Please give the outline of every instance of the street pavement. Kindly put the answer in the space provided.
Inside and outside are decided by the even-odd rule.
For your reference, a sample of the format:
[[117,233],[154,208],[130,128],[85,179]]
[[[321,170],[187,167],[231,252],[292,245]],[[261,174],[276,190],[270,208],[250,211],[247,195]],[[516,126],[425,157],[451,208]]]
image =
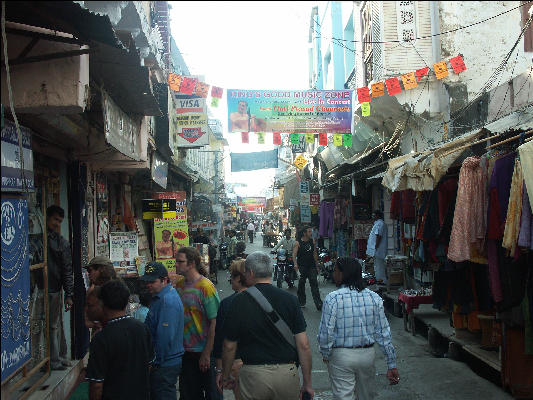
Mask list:
[[[464,363],[445,358],[437,358],[432,355],[427,340],[421,336],[414,336],[403,330],[403,319],[388,315],[391,327],[393,343],[396,349],[398,369],[400,376],[400,384],[392,386],[388,385],[386,377],[386,365],[384,356],[379,346],[375,345],[376,353],[376,400],[387,400],[392,399],[411,400],[428,399],[437,400],[466,399],[479,398],[485,400],[496,400],[513,399],[510,395],[497,386],[476,374]],[[326,400],[333,399],[327,369],[318,350],[317,337],[321,314],[314,306],[308,282],[306,286],[307,304],[303,311],[307,324],[307,334],[311,343],[313,365],[312,372],[312,380],[315,391],[315,400]],[[233,294],[228,281],[229,276],[227,271],[219,271],[217,288],[221,299]],[[257,233],[253,244],[247,243],[246,253],[260,250],[269,253],[271,249],[262,247],[262,239],[261,234]],[[322,299],[335,288],[333,284],[325,282],[319,277],[319,288]],[[230,400],[234,399],[232,391],[224,391],[224,400]],[[283,288],[296,295],[296,287],[289,290],[285,283]]]

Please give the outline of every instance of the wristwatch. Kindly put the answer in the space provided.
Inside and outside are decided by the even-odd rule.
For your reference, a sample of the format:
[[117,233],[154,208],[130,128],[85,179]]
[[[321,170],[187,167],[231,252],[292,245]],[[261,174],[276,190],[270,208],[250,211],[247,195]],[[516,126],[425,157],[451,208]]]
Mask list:
[[222,373],[222,369],[216,368],[215,369],[216,374],[221,374]]

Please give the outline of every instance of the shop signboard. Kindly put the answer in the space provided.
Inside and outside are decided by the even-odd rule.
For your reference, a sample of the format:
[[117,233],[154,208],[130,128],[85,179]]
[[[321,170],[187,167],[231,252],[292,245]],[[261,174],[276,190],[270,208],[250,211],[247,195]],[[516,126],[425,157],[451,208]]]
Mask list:
[[28,189],[34,191],[33,155],[31,144],[31,131],[27,128],[19,126],[22,136],[22,150],[23,154],[24,170],[21,172],[21,164],[20,151],[17,132],[15,124],[9,120],[5,120],[4,126],[1,130],[1,190],[5,192],[20,192],[24,190],[24,180]]
[[230,132],[274,132],[297,133],[313,133],[320,132],[350,134],[352,125],[352,90],[325,90],[321,91],[313,90],[249,90],[227,89],[228,118],[228,128]]
[[173,142],[175,146],[175,152],[178,148],[191,147],[201,147],[209,144],[208,123],[208,116],[207,112],[206,99],[200,98],[188,99],[176,98],[172,95],[169,99],[169,135],[173,138]]
[[289,202],[290,207],[292,207],[293,208],[298,206],[298,200],[296,199],[290,199]]
[[176,199],[176,218],[181,219],[187,219],[186,191],[180,191],[178,192],[158,192],[154,193],[154,199]]
[[138,257],[138,237],[136,232],[110,232],[109,237],[110,255],[109,257],[113,264],[118,276],[137,276],[137,272],[136,257]]
[[300,208],[300,214],[301,222],[304,223],[311,223],[311,210],[309,205],[301,205]]
[[151,173],[151,177],[153,181],[166,190],[167,183],[168,171],[168,163],[164,161],[160,158],[155,151],[152,156]]
[[320,194],[318,193],[311,193],[310,196],[310,205],[313,206],[319,206],[320,204]]
[[298,138],[298,144],[292,144],[291,146],[292,152],[293,154],[304,153],[305,151],[306,144],[304,135],[300,135]]
[[175,197],[170,199],[143,199],[142,205],[143,219],[166,218],[176,218],[177,210]]
[[121,153],[135,160],[140,160],[138,144],[138,140],[140,133],[140,119],[135,119],[131,117],[126,113],[120,109],[106,92],[102,90],[102,102],[104,122],[105,137],[107,142]]
[[187,221],[186,219],[171,218],[169,219],[162,219],[156,218],[154,221],[154,233],[156,260],[164,264],[167,269],[171,272],[176,272],[175,267],[175,260],[178,249],[184,246],[189,246],[189,235]]
[[253,212],[261,212],[266,206],[266,197],[238,197],[237,200],[239,209],[242,211]]
[[2,303],[1,308],[2,313],[1,324],[1,379],[2,383],[16,371],[24,365],[31,357],[30,320],[30,276],[28,238],[29,227],[28,222],[28,204],[26,199],[2,198],[1,203],[1,296]]
[[273,168],[278,168],[278,150],[277,148],[270,151],[243,153],[230,153],[231,161],[231,172],[249,171],[254,170]]
[[303,179],[300,183],[300,204],[303,205],[309,206],[310,204],[309,182],[310,181],[303,181]]
[[307,163],[307,160],[301,154],[297,156],[294,161],[294,165],[300,170],[304,168]]

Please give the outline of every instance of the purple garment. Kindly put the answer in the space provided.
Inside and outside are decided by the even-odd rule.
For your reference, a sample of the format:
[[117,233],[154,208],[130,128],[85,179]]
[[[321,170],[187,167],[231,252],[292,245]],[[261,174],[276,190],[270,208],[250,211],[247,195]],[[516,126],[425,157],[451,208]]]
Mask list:
[[495,161],[494,167],[492,173],[489,186],[489,190],[495,187],[497,190],[500,209],[500,215],[505,220],[507,214],[512,178],[514,170],[514,162],[516,155],[515,151]]
[[334,214],[335,202],[330,202],[322,201],[320,205],[319,216],[320,217],[319,234],[320,236],[324,237],[333,238],[333,230]]
[[503,299],[503,295],[501,287],[500,277],[499,273],[498,252],[498,246],[502,243],[498,241],[490,238],[487,242],[487,254],[489,275],[489,279],[492,296],[495,303],[501,302]]
[[522,205],[520,227],[519,235],[518,240],[518,246],[526,248],[533,249],[533,218],[527,190],[524,183],[522,194]]

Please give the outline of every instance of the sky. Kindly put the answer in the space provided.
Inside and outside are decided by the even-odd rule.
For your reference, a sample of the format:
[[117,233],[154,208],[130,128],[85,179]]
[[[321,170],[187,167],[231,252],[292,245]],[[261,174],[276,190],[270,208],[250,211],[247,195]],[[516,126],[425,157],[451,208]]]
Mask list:
[[[236,194],[243,196],[256,196],[263,195],[262,191],[273,184],[274,169],[231,173],[229,152],[252,152],[273,150],[273,145],[258,145],[255,135],[250,135],[250,144],[242,144],[240,134],[227,134],[227,110],[225,98],[226,89],[268,89],[273,90],[294,89],[309,89],[308,72],[308,47],[309,24],[312,7],[326,2],[303,1],[299,2],[194,2],[180,1],[171,3],[171,32],[183,56],[192,75],[200,75],[205,77],[205,82],[225,89],[224,96],[218,108],[210,108],[214,118],[221,119],[229,145],[225,160],[226,182],[245,183],[248,187],[236,188]],[[266,134],[266,143],[272,140],[271,134]]]

